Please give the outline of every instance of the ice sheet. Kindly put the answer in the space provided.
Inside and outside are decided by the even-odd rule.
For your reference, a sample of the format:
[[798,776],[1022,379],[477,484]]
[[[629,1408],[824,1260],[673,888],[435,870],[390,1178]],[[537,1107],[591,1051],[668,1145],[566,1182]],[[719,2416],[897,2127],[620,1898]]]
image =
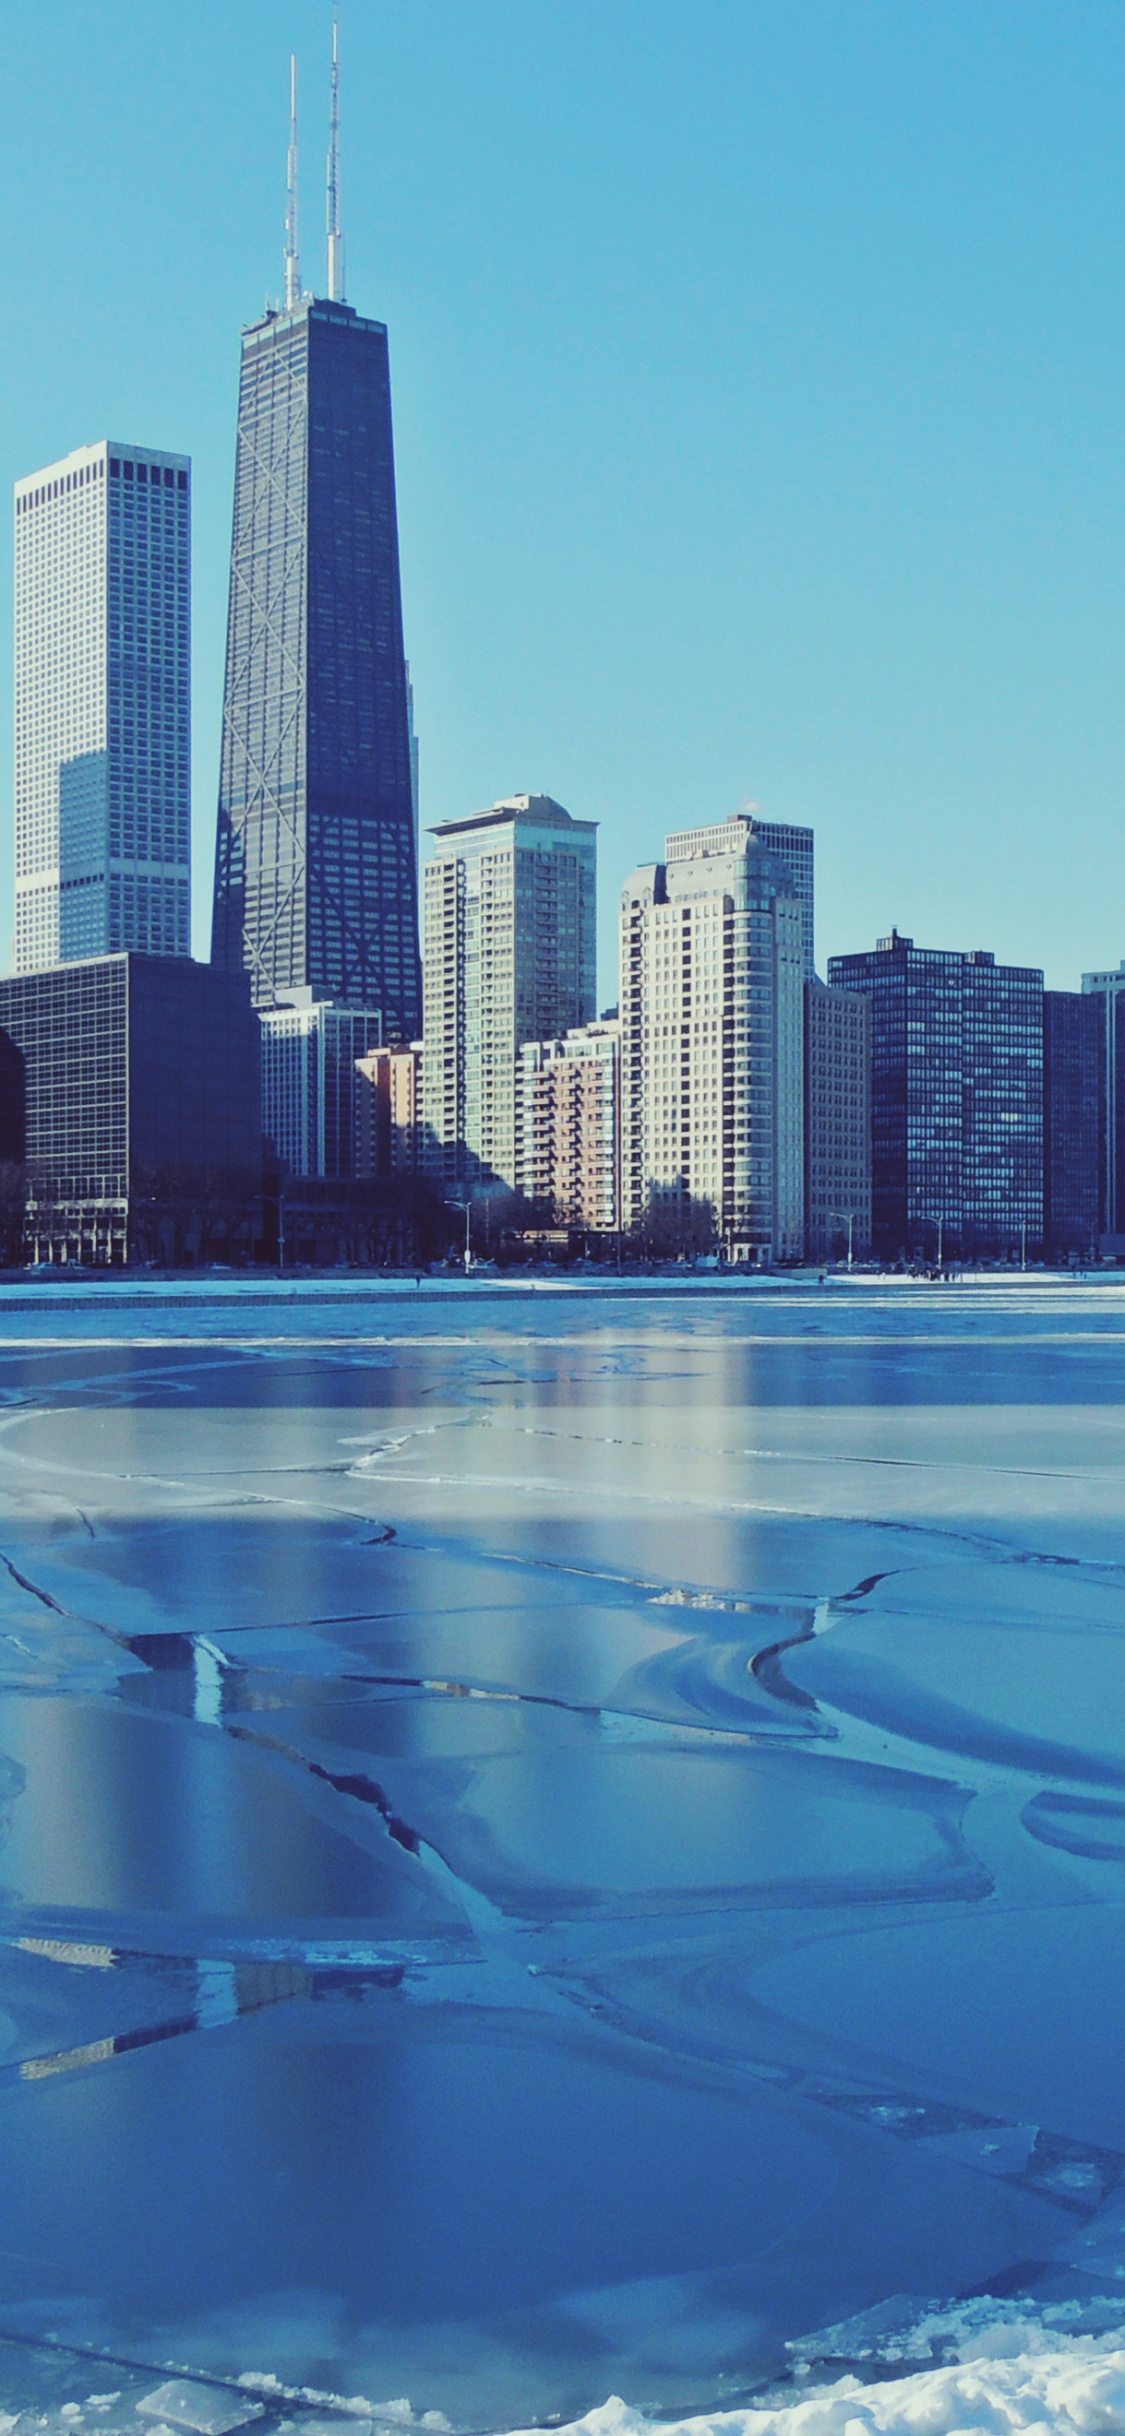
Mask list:
[[[1121,2024],[1125,2011],[1125,1502],[1125,1289],[1016,1280],[958,1288],[329,1289],[304,1295],[232,1282],[0,1292],[0,2188],[20,2194],[0,2239],[0,2338],[31,2401],[90,2349],[137,2377],[273,2378],[309,2393],[402,2396],[466,2429],[582,2415],[614,2391],[641,2412],[707,2411],[839,2357],[817,2330],[874,2325],[976,2291],[1021,2296],[1025,2327],[1073,2306],[1125,2321]],[[1041,2364],[980,2408],[1060,2424],[1109,2388],[1079,2378],[1047,2389]],[[925,2425],[977,2425],[955,2380],[918,2398]],[[898,2426],[883,2384],[846,2413],[871,2428]],[[776,2402],[777,2436],[798,2436],[793,2394]]]

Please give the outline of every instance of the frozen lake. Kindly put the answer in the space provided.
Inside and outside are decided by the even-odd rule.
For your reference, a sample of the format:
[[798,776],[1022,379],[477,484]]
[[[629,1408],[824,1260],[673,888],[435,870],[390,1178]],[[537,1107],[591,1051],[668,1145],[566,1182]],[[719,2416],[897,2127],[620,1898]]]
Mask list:
[[859,2353],[844,2321],[984,2293],[1125,2306],[1125,1285],[987,1285],[536,1292],[480,1286],[273,1296],[235,1289],[3,1290],[0,1314],[0,2399],[142,2391],[164,2364],[410,2402],[473,2430],[583,2412],[615,2392],[646,2411],[732,2404],[792,2364]]

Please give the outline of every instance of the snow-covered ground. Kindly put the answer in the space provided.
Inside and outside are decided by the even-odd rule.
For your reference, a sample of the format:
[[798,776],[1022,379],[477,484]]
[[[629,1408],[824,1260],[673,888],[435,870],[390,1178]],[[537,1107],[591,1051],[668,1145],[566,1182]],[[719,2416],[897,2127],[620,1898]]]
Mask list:
[[[1002,2355],[969,2353],[965,2361],[868,2385],[850,2375],[797,2401],[654,2423],[616,2397],[571,2424],[565,2436],[580,2429],[590,2436],[640,2436],[657,2425],[665,2436],[867,2436],[976,2436],[1009,2436],[1009,2432],[1046,2430],[1115,2436],[1125,2423],[1125,2347],[1074,2337],[1061,2348],[1048,2342]],[[1026,2343],[1027,2327],[1010,2330]]]
[[21,2427],[217,2427],[219,2405],[263,2424],[447,2419],[454,2428],[691,2418],[758,2436],[877,2429],[1122,2428],[1125,2333],[1125,1286],[1026,1277],[971,1284],[541,1290],[506,1286],[236,1290],[235,1281],[0,1288],[0,2396]]

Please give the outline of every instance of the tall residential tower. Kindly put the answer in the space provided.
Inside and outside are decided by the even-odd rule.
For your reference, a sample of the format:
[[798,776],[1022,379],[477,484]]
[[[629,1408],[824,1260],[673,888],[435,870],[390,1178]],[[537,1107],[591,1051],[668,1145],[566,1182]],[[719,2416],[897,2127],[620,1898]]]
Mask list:
[[800,1258],[804,1240],[804,996],[807,935],[804,903],[788,862],[766,847],[756,823],[740,815],[729,822],[676,834],[667,840],[666,860],[634,871],[621,899],[621,1210],[624,1229],[665,1248],[702,1249],[716,1239],[731,1258],[763,1262]]
[[15,969],[21,974],[123,949],[187,956],[190,946],[190,462],[168,453],[104,442],[82,448],[15,485],[15,806],[16,862]]
[[815,975],[814,944],[815,889],[814,876],[814,830],[809,826],[763,820],[756,805],[751,805],[720,823],[670,834],[666,841],[666,857],[669,862],[700,853],[717,854],[739,850],[749,837],[784,863],[790,875],[792,896],[801,907],[805,978],[811,981]]
[[595,1006],[596,823],[575,819],[550,797],[526,794],[501,801],[485,812],[436,826],[436,852],[425,873],[425,1006],[422,1092],[429,1156],[444,1181],[465,1188],[494,1179],[515,1186],[519,1170],[517,1134],[517,1056],[524,1043],[556,1037],[592,1019]]

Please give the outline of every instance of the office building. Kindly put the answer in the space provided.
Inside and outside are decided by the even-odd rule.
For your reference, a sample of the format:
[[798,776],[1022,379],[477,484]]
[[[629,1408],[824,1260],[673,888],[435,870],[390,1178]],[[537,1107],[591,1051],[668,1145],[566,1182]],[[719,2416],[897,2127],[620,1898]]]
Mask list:
[[548,796],[526,794],[506,799],[467,819],[447,821],[434,829],[435,853],[424,874],[424,1012],[423,1113],[436,1174],[461,1188],[492,1180],[516,1184],[516,1058],[525,1041],[555,1038],[592,1019],[595,1011],[596,823],[575,819]]
[[26,1156],[27,1127],[26,1116],[26,1082],[24,1058],[11,1038],[5,1031],[0,1031],[0,1166],[23,1163]]
[[1044,991],[1044,1249],[1048,1260],[1086,1259],[1096,1253],[1101,1227],[1104,1078],[1104,1008],[1097,995],[1062,991]]
[[420,768],[419,745],[414,716],[414,691],[408,661],[406,667],[406,681],[409,761],[415,861],[416,873],[421,874],[420,795]]
[[357,1059],[356,1124],[356,1175],[382,1179],[417,1174],[424,1164],[421,1101],[422,1042],[372,1049]]
[[612,1019],[581,1026],[557,1039],[525,1043],[519,1052],[517,1075],[516,1182],[523,1194],[541,1210],[547,1223],[588,1233],[615,1234],[619,1223],[618,1164],[619,1128],[619,1024]]
[[762,1261],[800,1259],[804,1242],[804,922],[789,866],[764,846],[751,821],[744,819],[670,839],[677,853],[631,874],[621,900],[621,1206],[623,1227],[661,1249],[700,1249],[716,1237],[730,1258]]
[[22,973],[126,949],[186,957],[190,946],[190,464],[183,456],[105,442],[84,447],[15,484],[15,969]]
[[671,862],[700,851],[719,853],[741,850],[739,841],[750,832],[767,851],[779,857],[790,874],[793,895],[801,906],[806,979],[814,978],[814,832],[811,827],[764,820],[754,808],[712,826],[673,833],[666,838],[666,861]]
[[356,1061],[380,1042],[380,1017],[300,992],[287,1003],[259,1010],[262,1036],[262,1130],[286,1173],[302,1178],[350,1179],[357,1174],[357,1103],[361,1089]]
[[285,303],[245,329],[242,346],[212,946],[213,961],[224,970],[249,970],[255,1003],[265,1008],[300,991],[378,1015],[386,1038],[415,1036],[421,1012],[409,699],[403,640],[387,330],[342,301],[342,240],[336,227],[335,120],[329,173],[329,295],[316,300],[301,288],[296,225],[296,126],[294,89]]
[[1116,969],[1082,975],[1082,995],[1090,997],[1098,1004],[1101,1028],[1101,1046],[1099,1060],[1100,1118],[1099,1172],[1100,1176],[1099,1228],[1102,1251],[1111,1256],[1125,1255],[1125,961]]
[[260,1186],[260,1032],[244,977],[224,975],[186,959],[124,953],[0,980],[0,1029],[22,1058],[30,1254],[36,1260],[118,1265],[143,1253],[183,1257],[183,1227],[190,1222],[199,1243],[213,1224],[215,1201],[232,1206],[241,1225]]
[[815,978],[805,984],[805,1126],[806,1251],[811,1260],[824,1261],[846,1253],[857,1259],[870,1253],[872,1213],[871,1000],[863,994],[830,988]]
[[870,952],[834,957],[828,967],[829,985],[870,996],[872,1010],[873,1244],[880,1257],[1003,1257],[1039,1251],[1043,1228],[1043,982],[1040,970],[1002,966],[987,951],[945,952],[920,949],[894,931]]

